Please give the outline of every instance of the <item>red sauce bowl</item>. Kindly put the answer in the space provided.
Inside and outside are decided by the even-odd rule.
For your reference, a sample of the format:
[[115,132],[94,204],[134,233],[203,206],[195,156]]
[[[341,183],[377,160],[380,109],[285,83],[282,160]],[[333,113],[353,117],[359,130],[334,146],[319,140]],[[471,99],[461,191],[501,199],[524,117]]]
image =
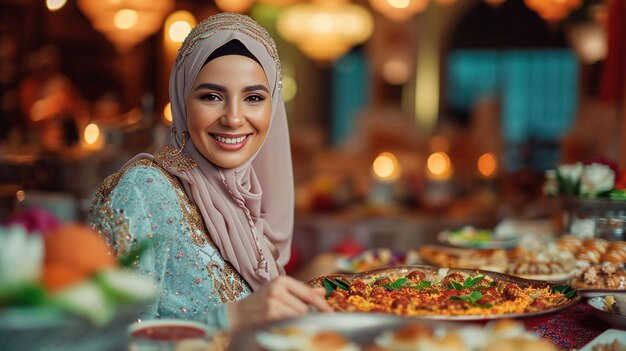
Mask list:
[[212,333],[211,327],[200,322],[175,319],[160,319],[158,320],[151,320],[138,322],[133,324],[128,327],[128,331],[131,337],[134,338],[153,341],[174,342],[187,339],[199,339],[208,338]]

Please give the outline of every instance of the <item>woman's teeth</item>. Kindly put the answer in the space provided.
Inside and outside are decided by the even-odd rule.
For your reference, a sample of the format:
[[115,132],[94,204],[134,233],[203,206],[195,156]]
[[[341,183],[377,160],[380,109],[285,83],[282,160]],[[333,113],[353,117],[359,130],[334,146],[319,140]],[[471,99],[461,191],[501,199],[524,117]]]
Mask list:
[[230,144],[235,144],[243,142],[247,137],[247,135],[236,138],[228,138],[216,135],[214,135],[214,138],[219,141],[223,143]]

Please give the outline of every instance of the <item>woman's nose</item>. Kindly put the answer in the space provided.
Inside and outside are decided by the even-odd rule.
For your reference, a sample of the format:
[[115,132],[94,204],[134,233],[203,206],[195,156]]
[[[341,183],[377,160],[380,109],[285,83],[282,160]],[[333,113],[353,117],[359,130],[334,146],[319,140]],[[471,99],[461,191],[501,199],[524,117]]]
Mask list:
[[221,123],[226,126],[228,126],[232,128],[236,128],[241,126],[244,122],[244,118],[241,114],[241,109],[237,104],[231,103],[226,106],[225,112],[221,119]]

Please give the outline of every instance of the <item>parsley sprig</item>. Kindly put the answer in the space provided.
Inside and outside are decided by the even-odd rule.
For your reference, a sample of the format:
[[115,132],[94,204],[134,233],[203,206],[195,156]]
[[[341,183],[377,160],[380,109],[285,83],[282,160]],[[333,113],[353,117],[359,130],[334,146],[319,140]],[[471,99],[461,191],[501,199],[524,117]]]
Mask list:
[[577,290],[574,288],[570,286],[566,285],[556,285],[551,288],[553,292],[561,293],[567,298],[570,300],[576,296]]
[[462,284],[454,281],[450,281],[449,286],[449,287],[453,288],[458,291],[461,291],[466,288],[478,290],[483,289],[488,287],[485,285],[481,285],[475,286],[477,283],[483,280],[485,276],[483,274],[482,276],[478,276],[473,278],[468,276]]
[[480,304],[476,302],[484,295],[479,291],[472,291],[469,295],[453,296],[452,296],[448,299],[451,301],[461,301],[466,303],[471,306],[474,306],[482,308],[489,308],[493,307],[493,305],[488,303],[484,304]]
[[337,278],[333,279],[324,278],[323,283],[323,285],[326,290],[325,298],[326,297],[328,297],[332,292],[338,288],[344,290],[349,290],[349,284]]
[[390,283],[384,284],[382,286],[389,290],[399,290],[403,288],[414,288],[420,290],[427,288],[432,286],[431,282],[427,280],[423,280],[415,284],[411,284],[410,280],[404,277],[396,280]]

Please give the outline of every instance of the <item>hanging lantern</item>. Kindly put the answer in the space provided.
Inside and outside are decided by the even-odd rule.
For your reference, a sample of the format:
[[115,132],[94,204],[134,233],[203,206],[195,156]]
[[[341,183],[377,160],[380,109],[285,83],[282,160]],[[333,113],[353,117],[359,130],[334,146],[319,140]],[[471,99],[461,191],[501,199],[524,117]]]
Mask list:
[[554,22],[562,20],[568,16],[571,11],[581,6],[582,4],[582,0],[524,0],[525,4],[531,9],[537,12],[541,18],[549,22]]
[[230,12],[244,13],[249,10],[255,0],[214,0],[217,7],[223,11]]
[[425,10],[428,6],[428,0],[370,0],[370,5],[377,11],[393,21],[402,21],[407,20],[416,14]]
[[83,13],[89,18],[94,28],[104,34],[107,39],[114,43],[119,52],[123,52],[127,51],[147,37],[155,33],[160,29],[166,14],[174,7],[174,0],[163,0],[159,1],[147,0],[78,0],[78,6]]
[[373,20],[369,12],[363,7],[342,1],[322,0],[317,0],[311,3],[296,4],[287,8],[279,14],[277,21],[277,30],[282,37],[298,46],[304,54],[316,60],[323,61],[331,61],[349,51],[353,46],[363,42],[369,38],[373,31]]

